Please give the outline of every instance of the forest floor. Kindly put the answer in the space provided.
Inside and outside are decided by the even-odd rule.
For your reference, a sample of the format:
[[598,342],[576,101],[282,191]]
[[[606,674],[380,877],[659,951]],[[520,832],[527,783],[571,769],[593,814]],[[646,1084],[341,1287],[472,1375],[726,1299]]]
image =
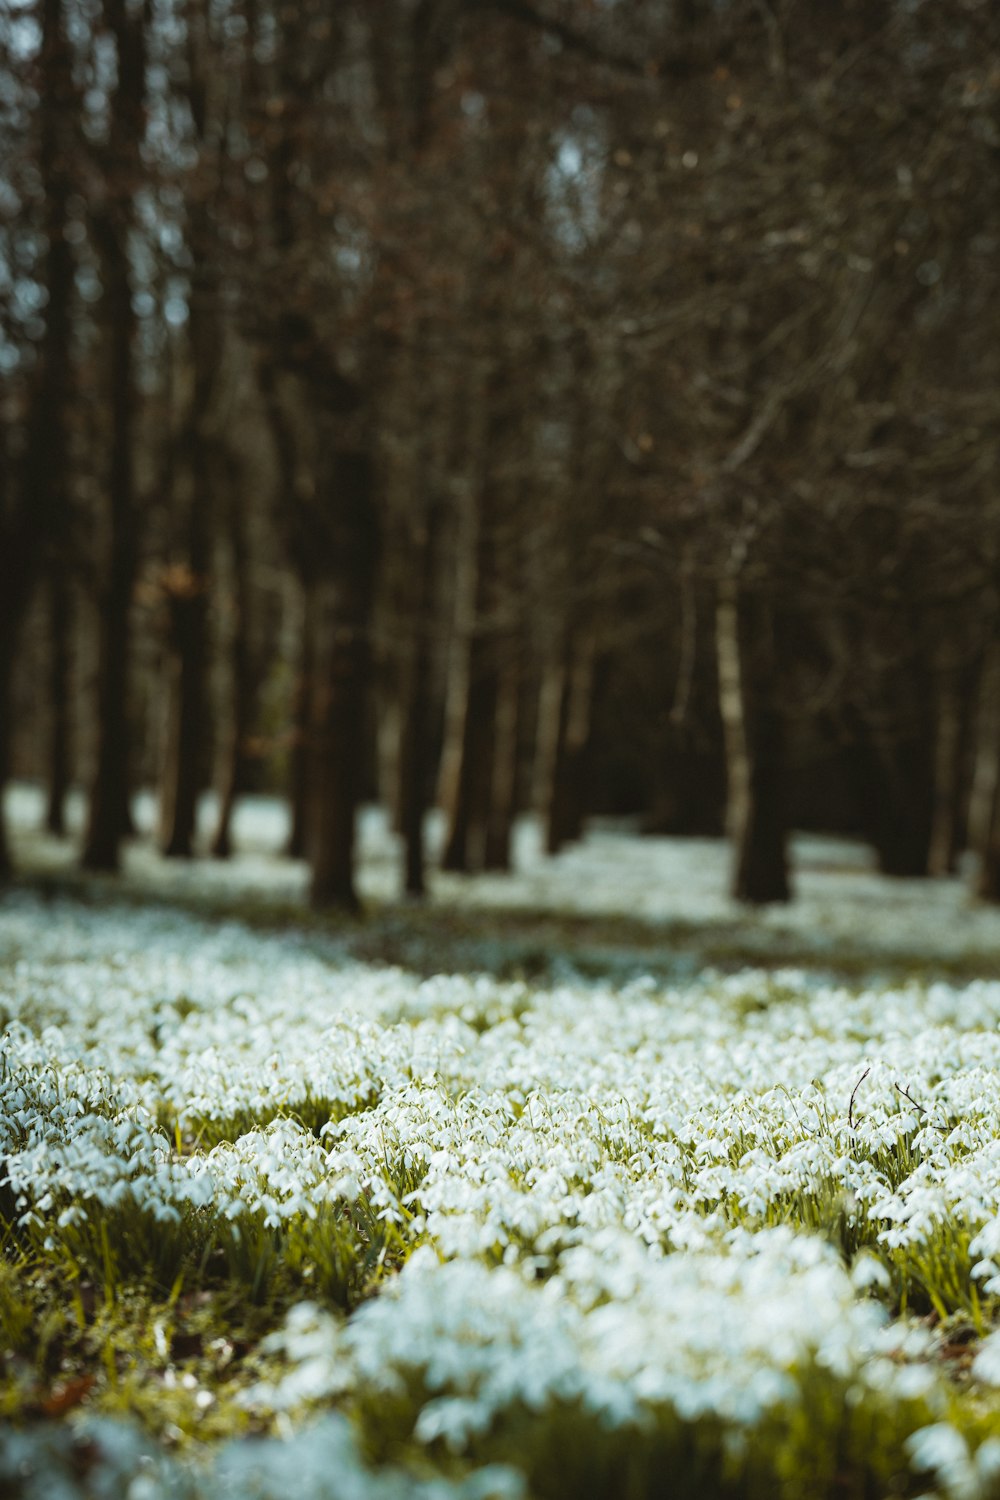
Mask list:
[[555,860],[543,859],[531,824],[519,828],[513,877],[434,877],[426,906],[399,901],[397,843],[375,811],[361,820],[363,916],[348,921],[307,911],[304,867],[274,857],[285,833],[278,805],[248,802],[236,827],[237,859],[168,864],[137,841],[118,881],[80,876],[70,845],[37,835],[38,797],[18,788],[10,805],[22,877],[0,904],[0,1488],[19,1500],[397,1497],[774,1496],[1000,1496],[1000,934],[1000,912],[972,905],[962,881],[884,881],[860,846],[833,840],[795,840],[796,902],[749,914],[725,898],[727,851],[713,842],[644,839],[607,824]]

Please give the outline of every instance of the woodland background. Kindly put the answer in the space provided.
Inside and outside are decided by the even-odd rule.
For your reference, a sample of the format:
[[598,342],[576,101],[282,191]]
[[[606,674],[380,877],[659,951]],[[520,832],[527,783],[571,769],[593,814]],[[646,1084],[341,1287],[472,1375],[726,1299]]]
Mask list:
[[[287,793],[294,811],[290,852],[309,858],[317,904],[353,904],[353,816],[361,799],[388,803],[404,836],[406,890],[423,890],[425,811],[445,809],[447,868],[504,868],[515,814],[537,811],[556,851],[595,813],[635,813],[652,832],[731,835],[736,895],[759,903],[789,895],[786,836],[791,825],[860,833],[892,875],[943,874],[971,847],[982,895],[1000,900],[1000,9],[983,0],[479,0],[8,0],[0,15],[0,777],[44,777],[57,834],[71,783],[90,796],[82,863],[111,871],[129,832],[129,790],[157,785],[163,852],[191,856],[198,794],[214,784],[222,810],[211,853],[228,854],[233,802],[249,789]],[[12,865],[0,824],[0,876]]]

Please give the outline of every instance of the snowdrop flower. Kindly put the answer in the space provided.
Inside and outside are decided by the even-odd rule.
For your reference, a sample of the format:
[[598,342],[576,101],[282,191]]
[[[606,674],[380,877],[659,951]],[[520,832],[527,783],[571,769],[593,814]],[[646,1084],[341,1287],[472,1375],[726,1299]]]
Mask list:
[[905,1443],[914,1470],[919,1473],[932,1472],[949,1500],[977,1500],[981,1492],[978,1476],[965,1439],[955,1428],[946,1423],[938,1423],[915,1432]]
[[[390,1389],[413,1400],[416,1438],[466,1451],[502,1413],[577,1401],[601,1425],[638,1427],[660,1409],[721,1422],[734,1445],[770,1412],[801,1400],[803,1371],[857,1393],[944,1409],[926,1338],[887,1321],[878,1298],[947,1243],[957,1246],[953,1280],[961,1296],[971,1242],[971,1293],[1000,1294],[1000,983],[846,987],[795,971],[585,982],[568,971],[537,989],[480,975],[427,978],[354,962],[339,949],[158,912],[60,910],[55,923],[28,897],[16,897],[4,911],[0,939],[27,955],[2,971],[0,997],[7,1019],[0,1065],[0,1168],[26,1230],[55,1253],[137,1212],[166,1232],[237,1235],[309,1236],[341,1222],[360,1244],[382,1224],[406,1267],[345,1321],[303,1306],[270,1351],[284,1362],[284,1376],[254,1392],[255,1403],[283,1413]],[[972,1456],[941,1425],[915,1437],[914,1466],[952,1489],[983,1481],[996,1453],[985,1444]],[[317,1430],[303,1441],[303,1469],[322,1487],[323,1460],[345,1437]],[[281,1443],[260,1460],[273,1494],[291,1449]],[[957,915],[948,936],[1000,932],[995,920]],[[991,1337],[979,1349],[972,1373],[987,1385],[998,1378]],[[232,1451],[217,1472],[237,1488],[243,1460]],[[927,941],[911,912],[892,940]],[[857,1253],[849,1274],[825,1234]],[[786,939],[771,917],[761,924],[766,942]],[[601,865],[591,851],[582,865],[599,885]],[[849,925],[841,912],[830,919],[831,938]],[[359,1486],[373,1476],[346,1457]]]
[[994,1332],[984,1339],[980,1345],[972,1364],[972,1373],[975,1378],[985,1384],[993,1386],[1000,1386],[1000,1333]]

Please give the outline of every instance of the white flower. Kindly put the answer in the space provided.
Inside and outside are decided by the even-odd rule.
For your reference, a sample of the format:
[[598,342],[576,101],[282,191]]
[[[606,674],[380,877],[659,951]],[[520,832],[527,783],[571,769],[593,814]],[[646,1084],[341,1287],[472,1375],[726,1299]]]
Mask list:
[[891,1284],[891,1279],[884,1265],[871,1253],[863,1252],[855,1258],[851,1268],[851,1282],[856,1291],[862,1292],[869,1290],[886,1290]]
[[972,1373],[975,1379],[992,1386],[1000,1386],[1000,1332],[993,1332],[981,1343],[972,1364]]
[[964,1437],[950,1424],[942,1422],[919,1430],[908,1438],[905,1444],[914,1472],[932,1472],[947,1495],[955,1500],[977,1500],[979,1493],[979,1481]]

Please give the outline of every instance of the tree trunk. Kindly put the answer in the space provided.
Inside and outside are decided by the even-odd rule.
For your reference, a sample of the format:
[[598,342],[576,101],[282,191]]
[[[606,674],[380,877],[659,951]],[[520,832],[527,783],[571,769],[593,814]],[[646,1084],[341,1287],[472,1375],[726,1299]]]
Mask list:
[[12,873],[12,863],[6,827],[5,794],[10,762],[11,706],[11,681],[16,622],[19,618],[20,600],[14,600],[14,585],[20,571],[20,557],[15,555],[15,540],[20,528],[7,524],[11,503],[11,472],[8,429],[5,421],[0,418],[0,888],[8,882]]
[[[183,479],[188,487],[183,528],[182,563],[169,571],[168,602],[170,613],[170,722],[161,801],[161,846],[164,857],[191,858],[197,823],[197,809],[205,772],[208,707],[206,689],[211,552],[211,518],[214,490],[220,479],[218,454],[205,425],[218,378],[222,332],[215,312],[202,288],[192,299],[190,322],[190,350],[195,373],[192,403],[184,439]],[[201,207],[191,227],[196,253],[203,254],[209,233]]]
[[485,642],[479,629],[464,644],[467,660],[468,685],[461,724],[458,772],[449,818],[448,832],[441,867],[454,873],[468,873],[482,868],[492,779],[497,701],[497,677],[488,660]]
[[662,747],[656,754],[651,803],[643,822],[643,833],[685,837],[716,837],[725,831],[725,767],[719,711],[720,696],[717,681],[717,653],[713,621],[714,601],[687,571],[681,578],[678,664],[671,708],[663,727]]
[[82,864],[86,869],[108,871],[118,870],[123,829],[123,806],[128,794],[128,743],[127,698],[129,618],[136,563],[135,509],[132,442],[133,429],[132,314],[127,259],[123,244],[118,244],[105,256],[109,271],[108,295],[112,334],[112,455],[108,490],[110,535],[107,577],[100,605],[100,637],[97,694],[97,757]]
[[566,662],[564,653],[550,652],[543,665],[539,684],[535,739],[532,793],[533,808],[545,820],[547,853],[554,853],[550,837],[553,827],[552,808],[560,751],[560,743],[565,734],[566,686]]
[[49,672],[50,706],[48,775],[46,822],[47,831],[58,838],[66,834],[65,805],[70,779],[71,711],[71,658],[69,640],[72,620],[70,594],[62,557],[53,558],[48,582],[49,592],[50,648]]
[[13,664],[13,629],[0,629],[0,886],[8,882],[12,874],[12,861],[8,837],[4,804],[4,794],[10,770],[11,705],[11,683]]
[[959,843],[960,803],[960,785],[962,777],[962,715],[955,683],[949,680],[941,689],[938,698],[934,752],[933,799],[933,813],[927,868],[931,876],[946,876],[955,872]]
[[595,643],[591,634],[582,634],[577,640],[570,680],[570,694],[564,750],[565,762],[563,779],[566,790],[560,815],[564,842],[578,841],[582,836],[588,797],[588,764],[590,747],[595,669]]
[[314,723],[315,773],[311,802],[313,807],[311,900],[315,907],[337,906],[355,910],[358,904],[354,880],[355,819],[362,788],[371,622],[373,611],[378,537],[371,458],[363,451],[340,451],[334,456],[334,546],[331,554],[337,576],[324,581],[320,599],[318,676]]
[[438,777],[437,802],[444,812],[446,821],[446,840],[442,858],[442,868],[466,869],[468,801],[462,778],[467,772],[464,748],[469,705],[472,640],[475,628],[478,581],[477,552],[478,547],[477,528],[479,519],[475,507],[466,496],[464,510],[460,516],[456,544],[453,616],[448,651],[442,751]]
[[994,904],[1000,904],[1000,775],[995,782],[989,818],[980,852],[980,863],[975,892],[981,900]]
[[59,837],[65,833],[65,800],[69,776],[69,647],[70,609],[65,553],[59,534],[68,525],[70,445],[69,428],[71,317],[75,270],[72,248],[66,238],[69,198],[74,189],[69,116],[75,102],[70,47],[63,28],[60,0],[45,0],[43,7],[43,42],[52,93],[43,110],[42,172],[47,194],[47,323],[42,355],[44,370],[37,439],[41,447],[29,503],[40,506],[42,530],[50,547],[49,599],[51,636],[50,679],[52,721],[50,728],[48,801],[46,827]]
[[168,746],[161,793],[161,849],[165,857],[191,858],[196,827],[198,801],[203,781],[206,708],[205,680],[208,637],[208,591],[209,541],[206,510],[209,503],[210,470],[202,443],[192,445],[194,488],[188,506],[186,562],[173,571],[168,587],[170,666]]
[[934,689],[923,660],[917,655],[900,662],[887,684],[876,722],[870,722],[858,708],[849,706],[843,715],[851,738],[846,761],[866,835],[876,852],[880,873],[896,877],[917,878],[928,876],[935,817],[935,759],[940,762],[942,750],[940,723],[935,724],[933,713]]
[[87,832],[82,859],[84,869],[113,872],[119,868],[121,840],[124,836],[123,806],[128,794],[128,728],[126,708],[128,665],[129,616],[135,564],[131,507],[123,514],[120,473],[112,491],[112,555],[108,581],[102,600],[97,695],[97,764],[90,802]]
[[970,843],[980,858],[976,884],[976,894],[984,901],[1000,905],[1000,640],[993,640],[988,647],[983,661],[978,698],[976,730],[976,757],[968,820]]
[[520,665],[515,656],[498,669],[491,782],[484,842],[483,866],[485,870],[510,871],[512,862],[512,834],[517,792],[519,740],[519,724],[521,697]]
[[734,853],[732,895],[752,905],[787,901],[790,894],[787,863],[787,831],[784,793],[783,723],[775,698],[770,642],[771,623],[766,604],[743,593],[733,579],[720,585],[717,609],[717,640],[720,705],[725,734],[728,784],[727,822]]
[[489,612],[494,593],[495,546],[489,519],[481,512],[478,516],[473,552],[474,603],[470,618],[461,619],[452,650],[461,654],[452,669],[465,692],[456,694],[456,704],[449,703],[451,743],[448,748],[453,764],[453,777],[448,814],[448,830],[441,868],[458,873],[467,873],[483,866],[492,786],[499,687],[495,642],[489,638]]
[[931,746],[923,741],[907,740],[875,749],[870,770],[874,783],[875,821],[874,838],[880,873],[901,878],[920,878],[928,875],[932,828],[933,806]]
[[570,664],[568,653],[560,665],[557,688],[557,709],[555,741],[552,751],[550,774],[546,798],[546,852],[551,856],[557,855],[565,843],[565,805],[570,792],[566,783],[567,767],[566,745],[570,705]]
[[550,662],[544,675],[540,696],[536,786],[538,804],[544,809],[547,853],[554,855],[568,842],[578,839],[582,832],[586,795],[586,769],[593,707],[594,643],[590,633],[571,630],[561,655]]
[[461,654],[455,676],[464,693],[455,694],[457,711],[446,726],[452,738],[446,748],[453,775],[448,836],[442,860],[443,868],[456,871],[508,868],[517,771],[519,694],[516,625],[510,601],[517,593],[511,582],[520,575],[520,528],[517,493],[507,471],[515,430],[510,366],[499,357],[487,376],[482,401],[485,420],[475,442],[474,501],[465,535],[460,539],[457,626],[453,647]]
[[42,0],[40,62],[46,105],[40,112],[38,170],[45,201],[45,322],[29,395],[24,454],[19,473],[11,473],[10,452],[0,452],[0,696],[0,882],[11,874],[10,852],[4,829],[2,799],[9,768],[10,742],[10,682],[17,636],[45,546],[58,547],[68,519],[70,454],[68,408],[71,391],[71,320],[75,272],[73,253],[66,234],[70,196],[75,189],[73,147],[77,126],[77,99],[72,73],[72,52],[65,32],[61,0]]
[[140,144],[143,136],[145,84],[145,29],[149,5],[133,15],[124,0],[105,0],[106,20],[116,39],[117,77],[111,103],[107,157],[108,203],[94,219],[105,279],[105,303],[111,355],[110,397],[111,453],[108,486],[108,567],[101,605],[97,703],[97,758],[82,864],[86,869],[112,871],[119,868],[124,811],[127,801],[128,722],[126,705],[128,669],[129,617],[137,555],[133,435],[134,426],[133,313],[129,263],[129,235],[134,213],[132,196],[138,176]]
[[218,824],[211,844],[211,854],[217,858],[227,858],[232,854],[231,827],[234,808],[238,796],[246,789],[249,766],[248,744],[252,725],[254,702],[254,677],[250,638],[251,611],[248,546],[240,495],[236,492],[235,475],[230,475],[228,535],[232,569],[232,611],[229,650],[230,700],[230,724],[223,771]]
[[373,677],[381,689],[378,700],[374,706],[374,718],[376,800],[386,811],[388,826],[394,834],[403,835],[402,783],[404,778],[403,761],[406,753],[405,688],[398,680],[398,664],[390,659],[373,664]]
[[171,652],[169,693],[170,717],[161,798],[161,851],[166,858],[192,858],[199,795],[202,788],[205,703],[204,680],[207,633],[207,603],[204,573],[186,575],[183,589],[172,593],[168,602],[170,617],[169,635]]
[[306,582],[302,583],[302,604],[298,660],[292,704],[292,735],[289,759],[289,793],[291,824],[286,853],[289,858],[303,859],[308,856],[310,741],[315,691],[315,594],[313,586]]
[[419,539],[419,589],[416,603],[414,641],[405,709],[400,774],[400,822],[405,848],[405,891],[408,896],[421,897],[425,891],[424,823],[428,808],[431,770],[431,689],[435,588],[443,513],[442,505],[432,501],[428,506],[426,521]]
[[980,833],[979,850],[979,869],[975,892],[981,900],[994,904],[1000,904],[1000,742],[994,734],[992,753],[993,764],[989,800],[984,810],[985,818]]
[[670,731],[669,740],[657,757],[651,807],[643,822],[643,833],[678,837],[716,837],[725,831],[725,769],[719,751],[694,729],[686,725],[673,725]]
[[85,869],[116,872],[120,865],[120,843],[126,832],[123,826],[123,805],[127,800],[128,772],[128,728],[126,706],[127,697],[129,617],[135,562],[130,492],[127,502],[121,488],[123,476],[119,473],[112,487],[112,555],[107,585],[102,599],[97,694],[97,759],[82,862]]
[[[291,736],[288,766],[288,790],[291,829],[284,853],[291,859],[309,858],[311,752],[310,747],[316,689],[315,641],[317,625],[317,583],[326,549],[325,538],[316,538],[314,476],[300,472],[299,441],[283,392],[286,387],[274,362],[265,362],[260,369],[260,387],[276,457],[286,553],[299,589],[300,613],[298,647],[291,706]],[[279,205],[284,205],[288,183],[276,184]],[[282,238],[291,231],[281,211]],[[308,407],[308,392],[299,391],[299,400]]]

